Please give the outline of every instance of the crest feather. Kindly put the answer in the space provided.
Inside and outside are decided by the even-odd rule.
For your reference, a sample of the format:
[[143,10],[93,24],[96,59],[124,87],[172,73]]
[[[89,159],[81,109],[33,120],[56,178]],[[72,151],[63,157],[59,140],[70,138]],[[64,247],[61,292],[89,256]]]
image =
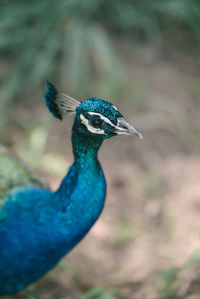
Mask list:
[[55,116],[53,117],[59,118],[61,121],[63,118],[63,114],[67,112],[68,113],[74,114],[76,110],[76,109],[80,104],[80,102],[65,94],[61,92],[57,91],[57,90],[54,85],[47,81],[47,91],[44,95],[44,96],[47,106],[52,114]]

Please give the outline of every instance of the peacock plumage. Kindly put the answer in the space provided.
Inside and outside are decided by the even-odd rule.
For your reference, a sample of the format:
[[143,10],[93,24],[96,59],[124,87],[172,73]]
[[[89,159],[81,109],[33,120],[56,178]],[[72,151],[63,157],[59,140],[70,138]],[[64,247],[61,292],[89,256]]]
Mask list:
[[81,103],[66,95],[57,91],[53,85],[47,82],[48,89],[45,95],[45,101],[51,113],[57,118],[62,119],[65,113],[74,113],[75,117],[72,129],[72,141],[74,161],[67,174],[62,181],[57,191],[53,192],[40,183],[30,170],[14,157],[4,148],[0,146],[0,295],[12,294],[24,289],[29,285],[43,276],[56,265],[58,261],[72,249],[84,237],[101,214],[104,204],[106,193],[106,183],[103,171],[97,157],[98,151],[104,139],[121,134],[134,134],[142,138],[141,134],[126,121],[116,107],[109,103],[98,98],[89,98]]

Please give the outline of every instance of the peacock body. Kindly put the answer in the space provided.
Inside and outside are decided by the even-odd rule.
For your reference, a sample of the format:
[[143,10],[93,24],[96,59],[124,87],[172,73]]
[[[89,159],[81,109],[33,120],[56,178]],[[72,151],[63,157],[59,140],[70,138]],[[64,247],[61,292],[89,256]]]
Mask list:
[[106,183],[103,171],[97,157],[97,153],[104,139],[121,134],[135,134],[141,136],[136,130],[125,121],[123,117],[113,105],[98,98],[89,98],[81,103],[57,91],[52,84],[48,83],[48,89],[45,95],[47,106],[54,116],[61,119],[66,112],[76,113],[72,130],[72,141],[74,161],[67,174],[62,181],[57,191],[53,192],[48,189],[34,176],[30,170],[14,157],[4,148],[0,146],[0,295],[16,293],[43,276],[86,235],[101,213],[104,205],[106,193]]

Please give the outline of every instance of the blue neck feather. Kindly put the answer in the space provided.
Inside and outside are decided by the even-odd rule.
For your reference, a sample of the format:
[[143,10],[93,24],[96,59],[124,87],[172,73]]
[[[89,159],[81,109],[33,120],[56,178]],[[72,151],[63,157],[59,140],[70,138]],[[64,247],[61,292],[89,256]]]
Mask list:
[[[92,216],[98,217],[95,214],[95,209],[99,217],[100,212],[94,202],[93,197],[98,197],[99,193],[98,189],[94,187],[98,184],[100,189],[100,194],[103,189],[103,198],[101,195],[99,198],[99,203],[101,206],[105,199],[105,191],[106,185],[105,180],[101,166],[97,158],[97,154],[102,142],[94,137],[86,140],[85,137],[76,132],[73,126],[72,133],[72,142],[74,158],[74,162],[71,167],[69,171],[61,183],[61,184],[57,191],[55,192],[56,204],[57,209],[65,209],[66,206],[74,204],[75,206],[77,203],[77,213],[79,209],[79,203],[85,199],[84,203],[86,211],[90,205],[93,207]],[[75,188],[75,192],[79,191],[78,192],[77,197],[72,196]],[[82,190],[83,194],[80,194]]]
[[85,138],[85,136],[78,133],[73,126],[72,131],[72,141],[73,151],[75,162],[80,163],[80,167],[85,160],[91,161],[95,164],[97,160],[97,154],[99,149],[101,145],[103,140],[100,139],[95,136],[93,136],[89,138]]

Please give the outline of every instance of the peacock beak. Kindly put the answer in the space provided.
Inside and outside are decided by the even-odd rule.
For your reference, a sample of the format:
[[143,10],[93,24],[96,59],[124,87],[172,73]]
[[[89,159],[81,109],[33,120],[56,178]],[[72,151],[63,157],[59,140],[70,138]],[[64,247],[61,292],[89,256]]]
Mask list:
[[116,130],[115,132],[119,135],[124,134],[129,134],[138,136],[141,139],[143,139],[143,137],[141,133],[139,132],[132,126],[122,117],[120,117],[119,119],[118,117],[118,122],[116,128],[115,126]]

